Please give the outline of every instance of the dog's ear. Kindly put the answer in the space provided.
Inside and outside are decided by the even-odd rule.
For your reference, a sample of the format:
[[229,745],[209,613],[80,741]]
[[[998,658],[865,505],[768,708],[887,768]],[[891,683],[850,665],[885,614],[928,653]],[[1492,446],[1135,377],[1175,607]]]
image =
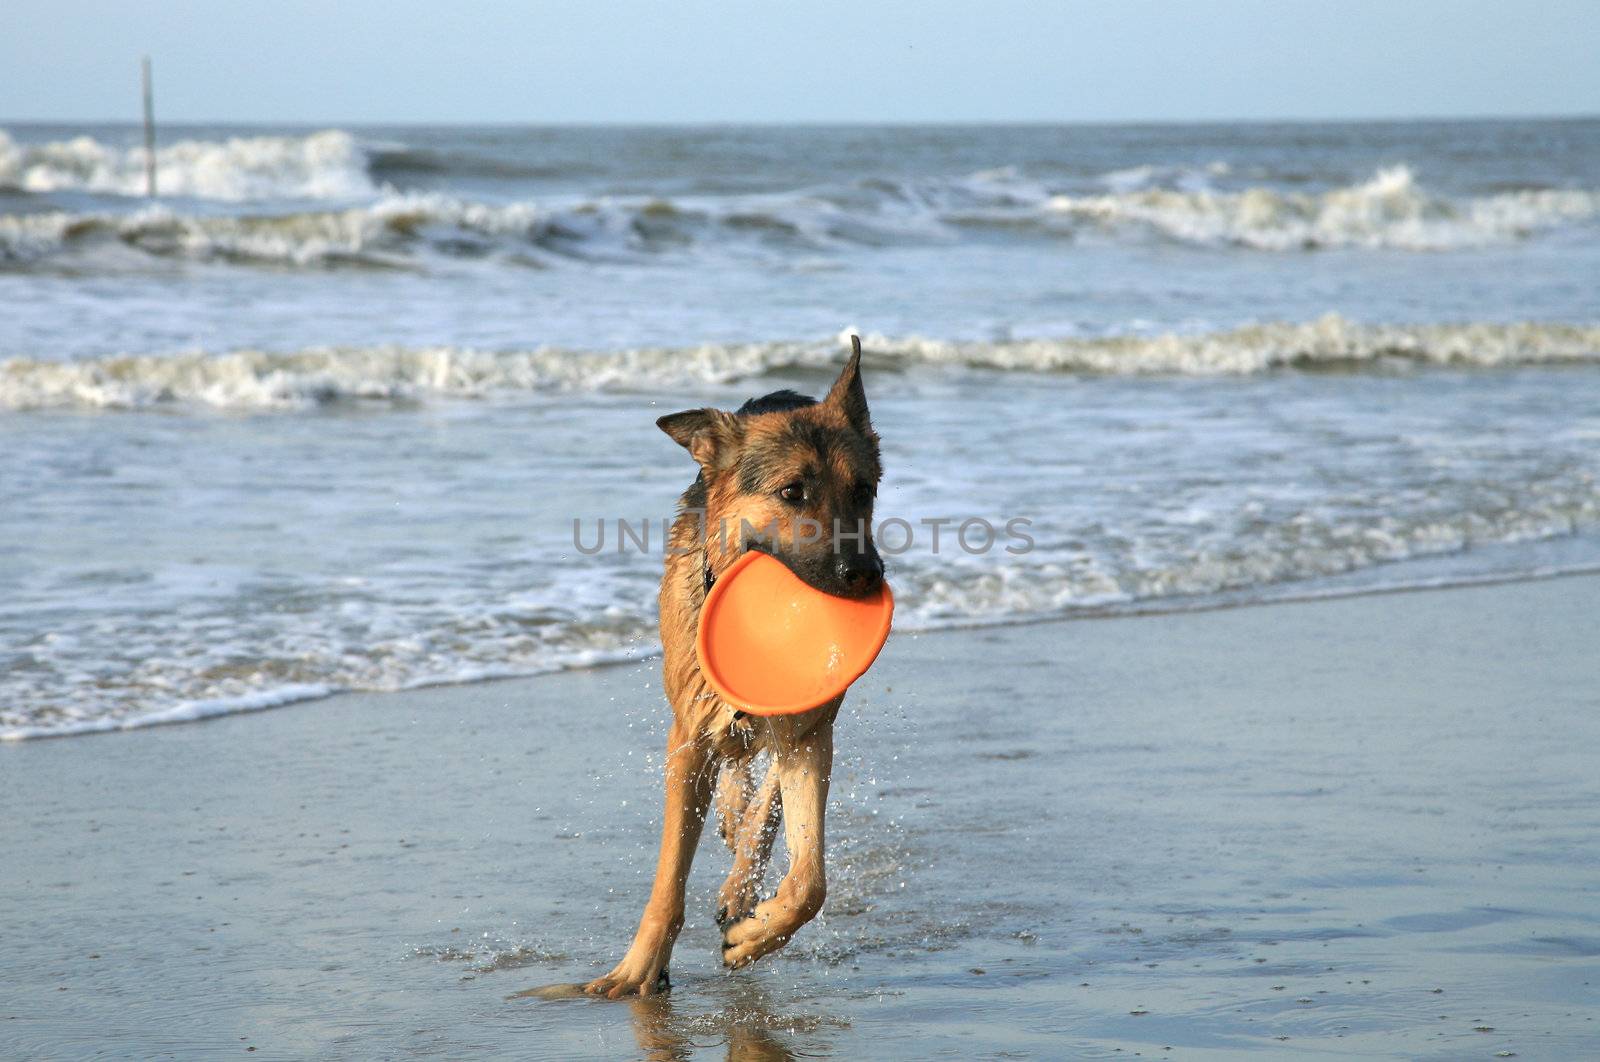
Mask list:
[[697,462],[708,471],[714,471],[731,464],[742,436],[742,428],[737,418],[726,412],[710,408],[700,408],[667,415],[657,420],[657,426],[686,449]]
[[864,434],[870,434],[872,430],[867,402],[860,374],[861,346],[859,336],[851,335],[852,353],[844,368],[827,395],[825,403],[840,409],[854,428]]

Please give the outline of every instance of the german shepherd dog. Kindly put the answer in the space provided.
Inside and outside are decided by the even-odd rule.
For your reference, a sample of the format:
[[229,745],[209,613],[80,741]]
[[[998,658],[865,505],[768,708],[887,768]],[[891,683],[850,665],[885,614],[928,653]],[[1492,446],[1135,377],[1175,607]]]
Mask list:
[[[821,909],[825,899],[824,820],[833,754],[833,725],[843,697],[794,716],[753,717],[717,697],[701,674],[695,643],[700,610],[715,579],[749,549],[768,551],[817,590],[848,597],[867,596],[881,585],[884,566],[869,534],[880,469],[879,440],[872,428],[860,373],[860,342],[852,336],[853,354],[821,403],[787,389],[748,401],[735,413],[705,408],[664,416],[656,424],[699,463],[699,475],[683,496],[671,531],[659,599],[664,685],[674,716],[667,744],[662,841],[654,883],[630,949],[613,970],[583,987],[586,992],[614,999],[635,994],[646,996],[669,988],[668,964],[684,918],[686,880],[715,788],[722,837],[733,853],[732,870],[719,892],[716,920],[722,929],[722,960],[729,969],[742,967],[781,947]],[[790,866],[772,898],[760,901],[757,894],[781,817]],[[751,761],[761,751],[771,752],[771,767],[757,786]]]

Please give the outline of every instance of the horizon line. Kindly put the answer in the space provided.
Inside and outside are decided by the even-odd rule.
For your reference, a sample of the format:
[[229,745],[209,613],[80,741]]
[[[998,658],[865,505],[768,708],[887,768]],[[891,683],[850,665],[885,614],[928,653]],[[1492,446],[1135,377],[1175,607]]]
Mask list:
[[[1511,121],[1546,122],[1600,120],[1600,110],[1563,113],[1433,114],[1370,116],[1331,116],[1139,118],[1135,119],[1096,118],[857,119],[444,119],[300,118],[270,119],[178,118],[162,120],[157,114],[157,126],[195,126],[328,127],[345,125],[405,128],[473,127],[486,128],[705,128],[726,127],[793,128],[903,127],[908,128],[1175,126],[1238,125],[1348,125],[1435,122],[1481,123]],[[141,126],[140,118],[72,118],[0,117],[0,127],[66,125]]]

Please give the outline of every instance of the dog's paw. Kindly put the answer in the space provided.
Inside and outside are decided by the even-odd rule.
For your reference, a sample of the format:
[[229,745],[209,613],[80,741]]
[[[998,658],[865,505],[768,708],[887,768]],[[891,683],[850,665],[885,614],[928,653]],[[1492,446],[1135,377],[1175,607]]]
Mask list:
[[747,916],[724,926],[721,952],[723,964],[729,969],[739,969],[784,946],[792,934],[792,929],[779,927],[772,916],[762,911],[769,904],[761,904]]
[[757,884],[746,875],[735,874],[730,876],[719,889],[715,919],[716,924],[723,928],[749,917],[758,905]]
[[635,995],[648,996],[669,991],[671,987],[668,971],[664,968],[656,970],[634,968],[625,960],[608,974],[594,980],[583,986],[583,993],[613,1000]]
[[820,911],[825,897],[825,886],[820,878],[809,881],[798,881],[791,877],[780,884],[776,895],[756,905],[746,918],[728,923],[723,929],[722,960],[729,969],[738,969],[784,946],[794,934]]

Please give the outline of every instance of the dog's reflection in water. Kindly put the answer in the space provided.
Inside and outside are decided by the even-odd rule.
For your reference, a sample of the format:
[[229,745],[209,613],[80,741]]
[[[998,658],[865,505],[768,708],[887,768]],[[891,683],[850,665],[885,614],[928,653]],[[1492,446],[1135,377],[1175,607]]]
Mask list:
[[[803,1018],[799,1023],[774,1013],[764,992],[757,983],[747,982],[722,998],[722,1005],[709,1012],[676,1007],[671,992],[633,998],[628,1002],[633,1030],[642,1058],[655,1062],[686,1060],[720,1036],[727,1045],[726,1058],[731,1062],[791,1062],[796,1056],[784,1045],[779,1028],[808,1027],[813,1023]],[[591,1000],[580,984],[557,984],[512,994],[508,999]]]
[[[653,1061],[689,1059],[695,1043],[690,1034],[692,1029],[698,1028],[697,1038],[702,1046],[707,1038],[706,1019],[696,1022],[674,1012],[670,994],[635,999],[630,1005],[635,1037],[643,1058]],[[728,1062],[790,1062],[795,1056],[783,1044],[778,1034],[765,1025],[771,1014],[764,1009],[725,1008],[712,1018],[716,1032],[725,1038]]]

